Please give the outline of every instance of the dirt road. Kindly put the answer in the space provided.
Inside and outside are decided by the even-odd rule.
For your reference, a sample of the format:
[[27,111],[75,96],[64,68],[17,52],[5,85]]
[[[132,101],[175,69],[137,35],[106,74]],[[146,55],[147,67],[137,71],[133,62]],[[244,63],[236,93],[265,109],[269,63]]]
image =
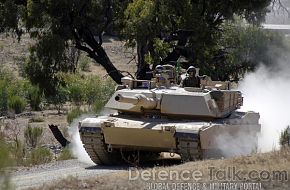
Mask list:
[[82,179],[88,177],[92,177],[98,175],[102,175],[107,174],[111,172],[116,172],[126,170],[126,168],[121,166],[117,167],[110,167],[98,166],[79,162],[78,160],[70,160],[66,161],[60,161],[43,165],[41,165],[29,168],[25,168],[19,169],[12,174],[11,182],[15,186],[16,190],[20,190],[29,188],[34,187],[39,187],[45,184],[51,184],[68,177],[77,177],[78,179]]

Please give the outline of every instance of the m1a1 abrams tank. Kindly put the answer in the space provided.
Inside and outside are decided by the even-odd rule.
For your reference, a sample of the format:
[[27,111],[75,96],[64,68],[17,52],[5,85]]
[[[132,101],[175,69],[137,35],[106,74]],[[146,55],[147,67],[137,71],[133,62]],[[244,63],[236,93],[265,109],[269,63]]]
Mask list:
[[207,158],[244,154],[248,154],[255,150],[257,146],[257,135],[260,131],[259,114],[254,112],[243,112],[235,111],[242,105],[243,99],[240,91],[230,90],[230,82],[211,81],[209,77],[205,79],[201,80],[201,88],[188,87],[182,88],[175,84],[176,79],[174,67],[167,65],[163,70],[155,73],[155,77],[153,81],[137,80],[129,78],[122,78],[123,85],[118,86],[114,94],[107,103],[105,107],[115,110],[117,113],[96,118],[87,118],[79,123],[79,130],[82,141],[87,152],[93,161],[97,164],[104,164],[108,165],[121,163],[125,161],[132,163],[136,163],[148,159],[157,158],[162,152],[168,152],[170,156],[179,155],[182,161],[189,161]]

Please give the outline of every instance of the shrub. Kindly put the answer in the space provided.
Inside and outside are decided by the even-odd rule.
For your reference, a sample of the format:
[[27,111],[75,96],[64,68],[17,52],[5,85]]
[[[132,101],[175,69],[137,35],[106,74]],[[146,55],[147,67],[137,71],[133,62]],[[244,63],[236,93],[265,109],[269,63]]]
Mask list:
[[18,96],[12,96],[8,98],[8,105],[9,109],[11,109],[17,114],[18,114],[24,111],[26,105],[26,101],[22,98]]
[[33,149],[28,157],[27,162],[28,165],[37,165],[47,163],[52,161],[53,157],[53,156],[49,149],[48,149],[44,147],[40,147],[40,148]]
[[81,82],[76,83],[72,84],[68,87],[70,100],[76,104],[74,105],[80,106],[84,98],[84,94]]
[[10,144],[9,148],[11,155],[11,156],[15,162],[17,166],[23,166],[25,163],[26,149],[25,145],[20,141],[18,139],[17,141]]
[[70,125],[72,123],[74,119],[80,116],[84,113],[86,112],[83,112],[80,108],[76,108],[72,110],[67,114],[67,121]]
[[1,140],[0,138],[0,189],[10,189],[9,175],[5,169],[7,167],[11,166],[12,164],[9,153],[7,145],[2,138]]
[[81,70],[82,71],[90,71],[90,59],[88,57],[84,56],[82,56],[79,61],[79,66]]
[[115,83],[111,80],[107,80],[103,82],[100,87],[100,93],[98,98],[96,99],[95,100],[93,110],[96,114],[97,113],[101,110],[112,95],[114,93],[115,89]]
[[61,152],[58,158],[56,159],[59,160],[66,160],[73,159],[73,157],[70,150],[68,149],[70,148],[64,148]]
[[93,112],[96,113],[100,112],[101,110],[104,106],[105,105],[103,101],[99,100],[96,100],[94,103],[93,108]]
[[9,82],[9,84],[7,87],[8,91],[8,96],[10,97],[14,96],[18,96],[22,98],[28,98],[28,91],[30,90],[28,90],[31,86],[31,84],[26,80],[21,80],[15,79],[11,81],[7,81]]
[[31,86],[28,91],[28,96],[30,107],[31,105],[32,110],[37,111],[41,110],[40,109],[40,105],[42,100],[43,94],[42,92],[38,86]]
[[289,146],[290,144],[290,135],[289,130],[290,126],[288,126],[280,133],[280,137],[279,142],[281,146]]
[[27,145],[34,148],[37,146],[43,134],[43,129],[40,127],[31,127],[29,124],[28,126],[25,130],[24,134]]
[[90,106],[94,104],[94,102],[100,98],[102,92],[101,85],[101,80],[97,77],[91,77],[87,78],[84,84],[85,84],[84,93],[85,91],[85,100],[88,104]]
[[7,89],[6,85],[7,87],[7,82],[3,80],[0,80],[0,116],[5,114],[7,112],[8,108],[8,94]]
[[56,95],[52,97],[49,97],[48,100],[49,102],[53,103],[56,108],[58,111],[59,114],[61,109],[62,109],[64,103],[65,104],[68,99],[69,92],[64,86],[60,85],[56,88]]

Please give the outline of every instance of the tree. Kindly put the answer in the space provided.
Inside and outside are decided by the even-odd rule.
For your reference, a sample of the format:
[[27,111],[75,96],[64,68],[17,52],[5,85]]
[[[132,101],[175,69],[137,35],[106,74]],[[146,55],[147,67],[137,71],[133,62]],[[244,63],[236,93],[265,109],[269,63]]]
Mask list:
[[[214,57],[214,59],[208,64],[208,69],[211,73],[212,78],[220,80],[230,80],[232,79],[238,81],[240,77],[244,75],[248,71],[254,71],[257,67],[261,63],[269,67],[275,67],[277,59],[282,60],[288,60],[289,58],[287,53],[290,49],[289,45],[285,39],[283,35],[275,32],[264,30],[256,26],[251,25],[247,25],[239,20],[234,21],[229,21],[222,25],[222,30],[223,32],[218,44],[221,47],[219,56]],[[201,69],[207,69],[203,67],[201,65]]]
[[9,31],[13,31],[19,33],[19,35],[23,32],[24,28],[30,33],[33,38],[37,39],[37,43],[33,52],[40,63],[48,66],[45,68],[63,71],[61,66],[59,64],[61,59],[63,60],[64,51],[72,44],[78,49],[86,52],[90,57],[103,66],[111,77],[119,84],[123,75],[119,72],[111,62],[102,46],[102,37],[103,33],[113,19],[113,9],[115,8],[112,0],[64,0],[60,1],[56,0],[45,1],[23,0],[17,0],[13,1],[7,0],[2,0],[0,3],[0,32]]
[[[254,24],[258,24],[263,20],[267,11],[266,7],[270,4],[271,0],[258,0],[254,1],[250,0],[243,1],[233,0],[219,0],[215,1],[195,0],[175,0],[171,1],[161,0],[135,0],[130,3],[125,11],[124,18],[123,36],[127,41],[129,46],[133,46],[137,43],[137,50],[139,58],[139,68],[144,68],[144,58],[146,54],[151,56],[153,60],[159,60],[158,64],[163,64],[172,61],[176,61],[182,55],[199,65],[208,63],[219,50],[218,41],[222,34],[221,25],[227,20],[233,19],[235,15],[239,16]],[[159,41],[155,39],[161,40],[164,42],[174,42],[171,47],[172,51],[165,57],[161,57],[156,51],[155,44]]]
[[[163,64],[171,61],[175,61],[182,55],[199,65],[206,64],[219,49],[217,42],[221,35],[220,27],[225,20],[232,19],[234,15],[238,15],[255,24],[259,23],[263,18],[267,12],[266,8],[272,0],[247,0],[243,1],[235,0],[174,0],[170,1],[162,0],[135,0],[131,1],[125,0],[119,1],[113,0],[20,0],[0,0],[0,32],[13,31],[20,36],[25,28],[37,42],[35,49],[32,53],[33,59],[42,65],[47,65],[41,71],[50,77],[52,85],[57,85],[53,74],[59,71],[68,70],[64,67],[65,51],[70,45],[74,45],[78,49],[85,52],[93,59],[105,68],[108,73],[115,82],[120,83],[123,76],[115,67],[110,60],[102,46],[102,37],[105,31],[114,23],[123,34],[123,39],[127,40],[129,46],[137,46],[138,58],[138,70],[141,74],[146,68],[146,58],[152,58],[156,64]],[[166,48],[160,48],[160,44]],[[164,52],[169,53],[164,56]],[[74,70],[69,67],[69,71]]]

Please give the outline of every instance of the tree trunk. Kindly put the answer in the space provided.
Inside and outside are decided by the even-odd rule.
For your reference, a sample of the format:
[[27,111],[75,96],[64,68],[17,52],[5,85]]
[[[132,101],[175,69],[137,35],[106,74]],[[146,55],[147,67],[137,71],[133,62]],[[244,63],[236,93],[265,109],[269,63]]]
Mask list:
[[141,39],[138,43],[137,41],[137,51],[138,61],[138,65],[136,77],[138,79],[145,79],[146,75],[146,71],[148,70],[146,66],[145,60],[145,56],[148,52],[148,43],[146,39],[142,40]]
[[95,51],[98,55],[98,58],[91,57],[93,58],[100,64],[104,67],[109,76],[118,84],[121,84],[121,78],[124,77],[117,68],[113,65],[111,61],[107,55],[107,54],[103,48],[104,47],[101,47],[95,50],[94,48],[94,53]]
[[84,51],[93,59],[98,63],[103,66],[103,67],[111,78],[118,84],[121,84],[121,78],[124,77],[120,72],[112,63],[107,54],[102,46],[102,40],[100,35],[100,37],[99,43],[95,38],[89,31],[83,34],[84,43],[86,43],[89,47],[82,45],[80,38],[78,34],[78,33],[73,30],[73,34],[75,38],[76,46],[77,49]]
[[177,45],[173,50],[173,51],[169,53],[167,57],[161,61],[161,64],[165,64],[172,61],[177,61],[181,55],[185,56],[186,57],[187,52],[184,47],[185,47],[186,43],[187,43],[188,39],[192,34],[193,36],[193,31],[187,30],[179,30],[172,34],[173,35],[178,35],[174,37],[171,37],[169,38],[173,40],[177,40]]

